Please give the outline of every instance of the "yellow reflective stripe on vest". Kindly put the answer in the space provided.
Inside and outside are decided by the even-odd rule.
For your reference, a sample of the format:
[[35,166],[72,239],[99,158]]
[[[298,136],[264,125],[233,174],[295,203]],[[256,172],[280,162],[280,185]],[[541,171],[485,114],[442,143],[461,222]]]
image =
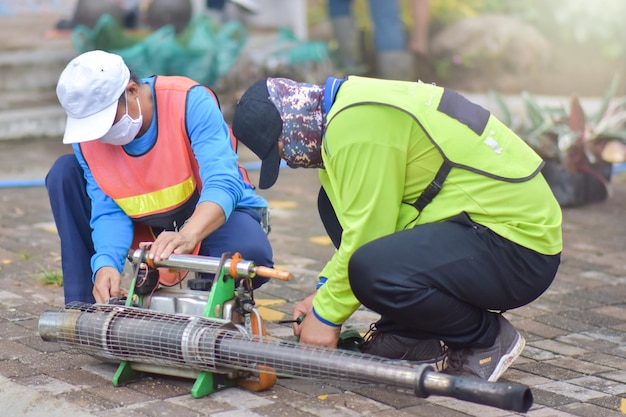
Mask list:
[[196,186],[193,176],[181,183],[158,191],[141,195],[118,199],[114,201],[123,209],[125,213],[131,217],[138,217],[164,211],[177,206],[185,202],[194,191]]

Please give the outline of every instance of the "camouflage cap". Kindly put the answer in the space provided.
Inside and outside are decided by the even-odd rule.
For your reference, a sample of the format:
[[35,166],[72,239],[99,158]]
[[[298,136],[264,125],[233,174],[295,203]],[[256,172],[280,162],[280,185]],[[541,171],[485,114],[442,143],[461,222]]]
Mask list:
[[281,158],[278,151],[278,140],[282,141],[283,157],[290,167],[304,167],[317,168],[322,167],[321,149],[324,119],[323,108],[323,87],[314,84],[300,83],[285,78],[269,78],[255,82],[243,95],[236,105],[232,127],[235,137],[259,157],[262,161],[259,183],[259,188],[264,189],[271,187],[277,179],[279,171]]
[[324,123],[323,102],[324,88],[318,85],[306,83],[300,83],[284,78],[267,78],[267,86],[270,100],[277,108],[282,120],[282,130],[280,136],[282,142],[283,157],[290,167],[323,168],[321,149]]
[[253,152],[262,160],[259,183],[259,188],[264,189],[269,188],[274,184],[278,177],[281,159],[279,155],[277,142],[282,129],[282,119],[274,104],[270,101],[265,79],[256,82],[247,90],[236,104],[233,118],[232,129],[236,138]]

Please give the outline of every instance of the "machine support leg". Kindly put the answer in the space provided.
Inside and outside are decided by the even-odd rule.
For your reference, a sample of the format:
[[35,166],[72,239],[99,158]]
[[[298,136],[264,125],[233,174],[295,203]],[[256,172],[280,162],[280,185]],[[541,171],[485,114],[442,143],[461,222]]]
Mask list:
[[132,368],[130,363],[126,361],[122,361],[119,366],[112,380],[114,386],[120,386],[125,384],[129,382],[137,377],[137,373]]
[[[214,281],[203,313],[203,317],[212,318],[223,318],[223,308],[225,303],[233,298],[235,289],[234,284],[235,280],[225,275],[224,262],[230,258],[230,254],[226,253],[222,255],[217,271],[220,271],[215,276]],[[197,378],[191,391],[191,395],[195,398],[200,398],[210,394],[219,389],[234,386],[234,381],[225,380],[225,383],[219,384],[217,380],[220,376],[212,372],[204,371]]]

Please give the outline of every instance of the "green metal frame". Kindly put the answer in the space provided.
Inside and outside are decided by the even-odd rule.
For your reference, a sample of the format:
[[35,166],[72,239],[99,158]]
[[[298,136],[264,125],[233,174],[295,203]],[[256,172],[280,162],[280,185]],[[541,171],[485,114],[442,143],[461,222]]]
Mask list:
[[[227,275],[228,269],[224,267],[225,261],[230,258],[231,254],[223,254],[218,267],[219,273],[215,276],[202,317],[223,319],[223,308],[225,303],[233,299],[235,292],[235,280],[229,275]],[[226,377],[225,375],[207,371],[202,371],[198,376],[191,390],[192,397],[197,398],[203,397],[221,389],[234,386],[236,384],[235,380]],[[119,386],[129,382],[137,377],[137,372],[132,369],[132,364],[127,361],[122,361],[118,367],[112,381],[114,386]],[[132,279],[126,302],[126,306],[132,306],[132,300],[135,295],[135,290],[136,278]]]

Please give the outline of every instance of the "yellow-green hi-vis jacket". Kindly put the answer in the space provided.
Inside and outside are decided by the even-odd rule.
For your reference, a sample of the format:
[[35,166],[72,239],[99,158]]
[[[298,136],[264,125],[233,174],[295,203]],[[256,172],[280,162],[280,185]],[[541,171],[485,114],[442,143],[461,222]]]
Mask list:
[[[324,166],[320,171],[320,180],[331,201],[343,230],[341,245],[319,275],[329,280],[319,290],[313,302],[315,313],[329,323],[342,324],[360,305],[352,293],[347,275],[348,260],[354,251],[366,243],[386,235],[428,223],[443,221],[465,211],[473,221],[487,227],[504,238],[542,254],[553,255],[562,251],[561,209],[544,177],[539,173],[544,162],[524,141],[486,110],[453,91],[431,84],[350,77],[341,86],[328,113],[322,153]],[[380,262],[394,262],[382,258]]]

